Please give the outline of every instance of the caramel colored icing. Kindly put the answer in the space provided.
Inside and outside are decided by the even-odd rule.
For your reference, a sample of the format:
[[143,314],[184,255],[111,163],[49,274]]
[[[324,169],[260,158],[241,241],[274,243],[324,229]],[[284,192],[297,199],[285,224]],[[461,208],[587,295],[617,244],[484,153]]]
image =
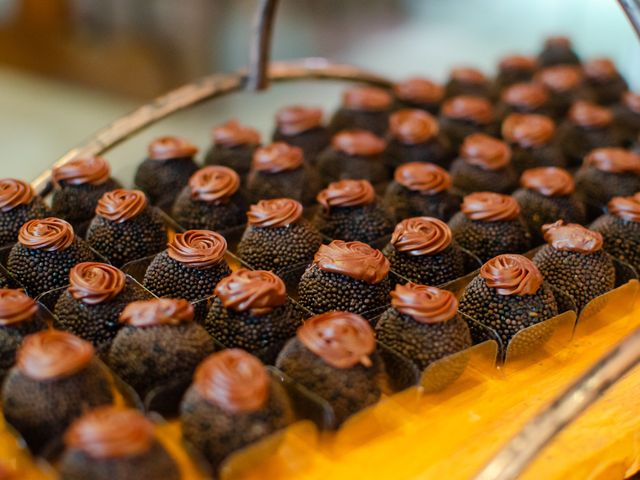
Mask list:
[[625,106],[630,110],[635,113],[640,114],[640,94],[628,91],[624,93],[622,99]]
[[259,270],[254,271],[242,268],[223,279],[217,284],[214,293],[221,301],[225,308],[241,312],[248,312],[254,316],[260,316],[268,314],[275,308],[285,304],[287,299],[285,285],[283,281],[271,271]]
[[507,144],[493,137],[480,133],[468,135],[464,140],[460,150],[460,156],[468,163],[484,170],[498,170],[504,168],[510,163],[511,157],[511,150]]
[[212,354],[199,365],[195,372],[194,379],[194,386],[200,395],[207,401],[230,413],[254,412],[263,408],[269,399],[270,381],[269,376],[265,368],[258,358],[241,349],[227,349],[220,352]]
[[614,63],[610,58],[595,58],[588,61],[582,66],[586,77],[599,82],[602,82],[616,78],[618,76],[618,72]]
[[198,152],[198,148],[193,145],[186,140],[175,136],[164,136],[154,140],[148,147],[148,159],[161,161],[178,158],[192,157]]
[[552,119],[544,115],[530,114],[521,114],[515,113],[508,116],[504,121],[502,127],[502,135],[505,140],[512,144],[517,144],[523,148],[536,148],[548,144],[552,139],[555,133],[555,124]]
[[499,61],[499,71],[534,71],[537,67],[537,61],[534,57],[523,55],[516,54],[504,57]]
[[55,251],[64,250],[73,244],[75,236],[72,226],[67,222],[61,219],[53,217],[49,217],[44,219],[36,219],[30,220],[23,224],[19,231],[18,242],[26,248],[48,251]]
[[506,221],[516,219],[520,213],[520,207],[517,201],[511,196],[492,192],[475,192],[464,197],[461,207],[461,210],[469,220],[489,222],[496,221]]
[[409,102],[429,104],[430,103],[439,103],[444,97],[444,88],[440,85],[428,79],[419,77],[413,77],[394,85],[394,94],[401,100]]
[[517,107],[532,109],[538,108],[543,105],[548,101],[549,97],[547,90],[542,85],[535,83],[517,83],[504,90],[502,94],[502,99],[506,104]]
[[89,157],[75,158],[59,166],[53,168],[51,174],[53,182],[59,185],[63,182],[70,185],[81,185],[85,184],[98,185],[105,183],[110,177],[110,169],[109,165],[103,157],[97,156],[91,156]]
[[356,180],[346,179],[331,183],[317,195],[316,199],[327,211],[334,207],[351,207],[362,206],[374,203],[376,199],[374,188],[368,180]]
[[600,128],[605,127],[611,124],[613,120],[612,112],[607,108],[585,101],[578,101],[573,104],[568,113],[569,120],[580,127],[589,128]]
[[625,220],[635,222],[640,222],[640,193],[636,193],[635,195],[626,197],[614,197],[609,201],[608,206],[609,213]]
[[269,228],[284,227],[294,223],[300,219],[303,211],[303,207],[298,201],[287,198],[273,199],[261,200],[256,204],[250,206],[250,210],[247,214],[249,224],[255,227],[262,228]]
[[70,285],[68,289],[73,298],[89,305],[94,305],[106,302],[113,299],[124,289],[126,282],[126,276],[122,271],[113,266],[104,263],[92,262],[84,262],[76,265],[70,270],[69,277]]
[[342,103],[343,107],[356,110],[377,111],[387,110],[391,105],[392,98],[389,92],[380,88],[368,86],[355,86],[344,91],[342,98]]
[[386,147],[386,143],[383,139],[368,131],[364,130],[352,129],[354,130],[344,130],[336,134],[332,139],[331,144],[333,149],[347,154],[353,156],[372,156],[382,153]]
[[431,196],[449,189],[451,185],[451,178],[448,172],[442,168],[434,164],[423,162],[410,162],[400,166],[395,170],[394,179],[397,183],[410,190],[419,192],[425,195]]
[[594,253],[602,249],[603,239],[601,233],[590,230],[579,224],[565,224],[563,220],[559,220],[554,223],[543,225],[542,230],[544,236],[544,240],[556,250],[576,252],[586,254]]
[[612,147],[598,148],[591,151],[584,159],[584,165],[592,167],[604,172],[617,173],[631,173],[640,174],[640,155],[622,148]]
[[485,281],[487,286],[496,290],[497,294],[505,296],[515,295],[519,296],[532,295],[536,293],[542,285],[543,279],[542,275],[535,264],[529,259],[521,255],[511,254],[505,254],[494,257],[484,264],[480,270],[480,275]]
[[30,184],[26,182],[16,179],[6,178],[0,180],[0,211],[4,212],[8,212],[20,205],[26,205],[30,203],[35,195]]
[[84,368],[94,358],[94,348],[90,343],[70,333],[56,330],[46,330],[27,336],[24,340],[16,355],[16,367],[24,375],[38,381],[48,381],[70,376]]
[[392,114],[389,119],[389,127],[391,135],[397,140],[404,144],[413,145],[426,142],[438,135],[439,129],[437,120],[431,115],[423,110],[415,109],[402,109]]
[[240,186],[240,176],[233,170],[225,166],[213,165],[199,169],[191,176],[188,183],[192,199],[198,201],[219,205],[227,202],[238,190]]
[[260,134],[256,129],[242,125],[236,120],[230,120],[227,122],[212,129],[212,138],[215,145],[227,147],[234,147],[244,145],[258,145],[260,142]]
[[487,78],[482,72],[477,69],[469,67],[460,67],[452,69],[450,76],[451,80],[465,84],[481,85],[487,82]]
[[390,266],[389,262],[380,251],[364,243],[356,241],[347,242],[340,240],[333,240],[330,244],[321,246],[314,258],[314,263],[321,270],[343,275],[371,284],[381,283],[388,275]]
[[277,112],[275,117],[278,130],[285,135],[297,135],[304,132],[322,126],[323,111],[319,108],[307,107],[299,105],[295,105],[282,108]]
[[558,197],[571,195],[575,190],[575,183],[570,173],[565,169],[554,167],[538,167],[523,171],[520,182],[524,188],[535,191],[544,196],[549,197]]
[[123,457],[134,457],[145,453],[150,449],[154,439],[154,426],[140,411],[109,405],[95,408],[73,422],[63,437],[66,448],[78,450],[95,459],[109,459]]
[[123,223],[136,217],[142,213],[147,206],[147,199],[145,194],[139,190],[133,190],[117,189],[105,193],[99,200],[96,207],[96,214],[115,223]]
[[447,118],[471,122],[483,125],[491,123],[494,118],[493,110],[490,102],[485,98],[473,96],[461,95],[450,99],[445,102],[442,107],[442,114]]
[[0,290],[0,326],[4,327],[19,324],[26,321],[31,320],[38,311],[38,304],[22,290],[17,289],[4,288]]
[[567,92],[576,88],[582,83],[583,75],[580,67],[572,65],[554,65],[546,68],[539,72],[534,79],[536,81],[540,83],[550,90],[557,93]]
[[369,356],[375,351],[376,344],[372,328],[364,318],[356,314],[348,312],[332,311],[307,319],[297,332],[297,338],[303,345],[329,365],[335,368],[342,369],[352,368],[359,364],[369,368],[372,364]]
[[227,250],[227,242],[223,236],[215,232],[207,230],[190,230],[183,233],[176,233],[173,239],[168,243],[167,250],[167,254],[176,261],[188,267],[199,269],[207,269],[219,264],[222,261]]
[[430,217],[415,217],[404,220],[397,224],[391,238],[390,242],[397,251],[415,256],[429,255],[433,255],[443,251],[451,244],[452,238],[452,233],[447,224],[438,219]]
[[304,159],[303,152],[301,148],[293,146],[283,142],[277,142],[257,149],[253,155],[252,166],[253,170],[272,174],[297,169],[302,166]]
[[156,298],[149,300],[136,301],[127,305],[120,315],[119,321],[124,324],[140,328],[147,327],[165,325],[178,325],[181,323],[193,321],[194,315],[194,310],[192,305],[185,299],[162,298]]
[[428,324],[432,324],[445,322],[451,319],[456,315],[458,307],[458,301],[453,293],[449,291],[430,286],[420,285],[410,282],[405,285],[398,284],[393,292],[391,292],[391,303],[394,308],[401,313],[409,316],[420,323]]

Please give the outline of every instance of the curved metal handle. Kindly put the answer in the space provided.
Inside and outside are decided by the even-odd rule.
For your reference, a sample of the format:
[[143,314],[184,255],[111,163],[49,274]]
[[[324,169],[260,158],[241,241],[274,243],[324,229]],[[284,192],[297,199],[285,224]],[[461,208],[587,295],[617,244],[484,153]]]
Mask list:
[[263,90],[269,87],[269,77],[267,73],[269,62],[275,16],[279,0],[260,0],[254,21],[250,57],[250,68],[247,88],[251,90]]

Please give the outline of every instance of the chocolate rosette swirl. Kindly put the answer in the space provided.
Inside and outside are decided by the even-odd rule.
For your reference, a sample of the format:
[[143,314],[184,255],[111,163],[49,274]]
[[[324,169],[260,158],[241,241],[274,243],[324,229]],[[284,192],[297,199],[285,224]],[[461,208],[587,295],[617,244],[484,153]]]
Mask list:
[[484,134],[478,133],[467,136],[463,143],[460,151],[460,155],[468,164],[476,166],[484,170],[498,170],[507,166],[511,159],[511,150],[504,142]]
[[472,122],[478,124],[485,125],[491,123],[494,118],[493,110],[490,102],[484,98],[480,97],[462,95],[450,99],[443,104],[442,113],[446,118]]
[[0,327],[15,325],[33,318],[38,311],[38,304],[31,298],[21,289],[12,289],[4,288],[0,290]]
[[586,62],[583,66],[583,70],[587,78],[601,82],[613,79],[618,76],[618,72],[613,61],[607,58],[595,58]]
[[73,159],[63,164],[52,169],[52,181],[58,185],[63,183],[71,185],[100,185],[108,181],[110,177],[110,169],[109,165],[103,157],[97,156]]
[[479,85],[485,83],[487,80],[486,76],[480,71],[478,69],[470,67],[457,67],[452,69],[450,74],[450,78],[455,81],[467,84],[474,84]]
[[271,228],[284,227],[292,224],[299,220],[302,214],[303,208],[301,203],[289,198],[278,198],[280,199],[261,200],[256,204],[251,206],[247,215],[250,226],[261,228]]
[[391,95],[386,91],[380,88],[367,86],[356,86],[348,89],[343,92],[342,101],[342,106],[349,109],[372,111],[379,111],[384,110],[390,107],[392,100]]
[[330,244],[321,246],[314,258],[314,263],[320,270],[340,274],[371,284],[381,283],[387,276],[390,266],[389,262],[380,251],[364,243],[356,241],[348,242],[340,240],[334,240]]
[[193,306],[187,301],[183,299],[157,298],[157,299],[138,301],[130,303],[121,313],[119,321],[124,324],[140,328],[164,325],[179,325],[179,324],[192,321],[194,317],[194,311]]
[[640,155],[639,155],[623,148],[608,147],[604,148],[597,148],[588,154],[584,161],[584,166],[592,167],[604,172],[617,173],[634,173],[640,175]]
[[145,194],[139,190],[133,190],[117,189],[106,193],[99,199],[96,209],[96,214],[115,223],[123,223],[136,217],[142,213],[147,206],[147,199]]
[[389,130],[394,138],[403,144],[412,145],[423,143],[437,136],[439,132],[439,127],[436,119],[431,115],[423,110],[413,109],[402,109],[393,113],[389,119]]
[[148,158],[152,160],[162,161],[179,158],[192,157],[198,152],[199,149],[186,140],[175,136],[164,136],[156,139],[148,145]]
[[542,230],[545,241],[557,250],[563,251],[578,252],[584,254],[591,254],[600,251],[603,245],[603,236],[598,232],[590,230],[578,224],[566,224],[563,220],[559,220],[552,224],[543,225]]
[[442,86],[425,78],[413,77],[395,84],[393,90],[397,98],[403,101],[411,103],[430,104],[435,104],[440,102],[444,97],[445,92]]
[[397,225],[392,235],[390,243],[396,250],[413,256],[432,255],[443,251],[451,244],[452,238],[452,234],[450,229],[447,224],[438,219],[430,217],[414,217],[416,218],[405,219]]
[[190,230],[186,232],[176,234],[173,239],[168,245],[167,250],[169,257],[184,265],[195,268],[202,269],[210,268],[220,263],[224,256],[227,250],[227,243],[224,237],[216,232],[205,230]]
[[461,210],[468,219],[476,221],[491,222],[512,220],[517,218],[520,213],[520,208],[517,201],[512,196],[489,192],[476,192],[464,197]]
[[26,182],[16,179],[6,178],[0,180],[0,212],[8,212],[20,205],[28,205],[32,200],[34,196],[34,193],[31,185]]
[[448,172],[444,169],[434,164],[422,162],[411,162],[400,166],[395,170],[394,177],[395,182],[410,190],[429,196],[448,190],[451,185],[451,178]]
[[236,120],[230,120],[227,122],[212,129],[212,137],[213,141],[216,145],[228,147],[234,147],[242,145],[258,145],[260,142],[260,134],[256,129],[242,125]]
[[495,257],[484,264],[480,270],[480,276],[484,279],[487,286],[495,290],[497,294],[505,296],[518,295],[516,296],[534,295],[542,285],[543,279],[542,275],[535,264],[529,259],[521,255],[511,254],[504,254]]
[[391,303],[393,307],[401,313],[408,315],[418,322],[428,324],[433,324],[445,322],[451,319],[456,315],[458,307],[458,302],[455,296],[452,292],[434,287],[417,284],[410,282],[405,285],[398,284],[393,292],[391,292]]
[[374,203],[376,199],[374,188],[368,180],[352,180],[346,179],[330,183],[327,188],[321,191],[317,196],[317,200],[327,212],[333,207],[353,207],[367,205]]
[[555,124],[552,119],[543,115],[529,114],[519,114],[515,113],[508,116],[502,124],[502,135],[505,140],[512,144],[516,144],[523,148],[534,148],[548,144],[553,137],[555,132]]
[[252,165],[252,169],[256,171],[273,174],[298,169],[303,165],[304,158],[302,149],[298,147],[287,144],[283,142],[276,142],[257,149],[253,156]]
[[293,105],[278,110],[275,117],[278,130],[283,134],[292,136],[300,134],[304,132],[322,126],[323,111],[319,108],[307,107],[299,105]]
[[78,264],[71,269],[69,275],[69,292],[73,298],[89,305],[95,305],[106,302],[115,298],[125,288],[126,280],[125,274],[117,268],[107,264],[95,262],[84,262]]
[[535,58],[526,55],[514,54],[501,58],[498,65],[500,71],[515,70],[530,71],[534,71],[538,67],[538,63]]
[[558,65],[546,68],[539,72],[534,79],[550,90],[557,93],[564,92],[577,88],[583,82],[583,76],[580,68],[572,65]]
[[353,156],[362,156],[367,157],[377,155],[384,151],[386,144],[383,139],[368,131],[355,129],[342,131],[332,137],[331,145],[334,150]]
[[610,125],[613,121],[613,116],[611,111],[604,107],[585,101],[578,101],[573,104],[568,113],[569,120],[576,125],[585,128],[602,128]]
[[73,227],[67,222],[61,219],[53,217],[42,219],[35,219],[27,221],[21,228],[18,237],[19,243],[27,248],[41,250],[51,252],[64,250],[73,244],[75,237]]
[[544,105],[549,99],[549,95],[545,88],[542,85],[534,83],[516,83],[505,90],[501,97],[502,101],[508,105],[519,108],[530,110],[534,110]]
[[240,186],[240,176],[233,170],[225,166],[212,165],[200,169],[190,177],[188,184],[191,192],[191,198],[194,200],[219,205],[227,202],[238,190]]
[[608,204],[608,210],[610,214],[630,222],[640,222],[640,193],[634,194],[636,195],[625,197],[614,197]]
[[272,272],[263,270],[250,270],[242,268],[236,271],[229,276],[221,280],[216,287],[214,293],[221,301],[225,308],[231,309],[240,312],[248,312],[254,316],[261,316],[270,313],[277,307],[285,304],[287,300],[285,285],[283,281]]
[[567,170],[555,167],[539,167],[524,171],[521,177],[520,182],[524,188],[535,191],[544,196],[549,197],[564,197],[573,194],[575,190],[575,184],[572,176]]

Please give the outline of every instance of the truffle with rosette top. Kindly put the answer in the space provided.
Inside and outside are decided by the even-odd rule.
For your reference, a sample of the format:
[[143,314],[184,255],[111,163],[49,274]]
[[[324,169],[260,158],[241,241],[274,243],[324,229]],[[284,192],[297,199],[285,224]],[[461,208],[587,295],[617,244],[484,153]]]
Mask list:
[[535,114],[552,116],[554,112],[550,103],[550,95],[547,89],[543,85],[533,82],[513,84],[500,93],[500,101],[496,108],[496,118],[501,121],[509,115],[514,113],[525,114]]
[[271,138],[275,142],[284,142],[290,145],[298,147],[303,150],[305,160],[310,164],[314,165],[318,155],[330,142],[331,137],[327,129],[323,124],[323,112],[321,108],[298,105],[292,105],[279,109],[275,114],[276,127]]
[[50,211],[41,197],[36,195],[30,184],[21,180],[9,178],[0,179],[0,245],[14,244],[17,240],[20,227],[29,220],[46,218],[50,216]]
[[573,49],[572,41],[567,36],[551,36],[545,39],[544,45],[542,50],[538,56],[538,62],[543,66],[559,65],[563,64],[572,65],[580,65],[580,59]]
[[469,95],[490,98],[492,93],[491,84],[486,75],[478,69],[472,67],[461,66],[452,69],[445,87],[446,97],[449,98],[464,95]]
[[439,124],[441,130],[451,143],[453,151],[458,151],[464,140],[468,136],[475,133],[483,133],[489,135],[497,134],[497,128],[496,119],[491,102],[485,98],[474,96],[463,95],[451,98],[444,102],[440,111]]
[[246,177],[249,171],[252,158],[255,151],[260,145],[261,141],[260,133],[256,129],[241,124],[236,120],[230,120],[225,123],[214,127],[212,131],[212,138],[213,144],[207,153],[205,159],[205,165],[221,165],[232,169],[238,173],[243,181]]
[[586,62],[583,66],[587,86],[591,89],[595,96],[595,100],[600,104],[609,105],[619,101],[628,89],[628,85],[626,81],[619,72],[611,59],[602,57],[604,58],[594,58]]
[[440,109],[440,106],[444,98],[445,91],[443,86],[427,78],[419,77],[412,77],[394,84],[393,90],[398,106],[402,108],[411,108],[423,110],[433,115],[437,115]]
[[341,107],[334,113],[329,125],[329,130],[332,134],[347,129],[361,129],[369,131],[378,136],[382,135],[387,131],[388,117],[393,106],[393,97],[386,89],[364,85],[357,85],[346,89],[343,93]]
[[583,73],[580,67],[573,65],[554,65],[541,70],[534,76],[534,82],[539,83],[547,89],[550,95],[549,105],[553,113],[553,117],[559,120],[564,117],[573,103],[582,100],[593,100],[593,95],[589,88],[586,86]]
[[511,85],[518,83],[527,82],[531,80],[539,65],[536,59],[530,56],[518,54],[513,54],[501,58],[498,64],[498,72],[494,84],[494,89],[499,93]]

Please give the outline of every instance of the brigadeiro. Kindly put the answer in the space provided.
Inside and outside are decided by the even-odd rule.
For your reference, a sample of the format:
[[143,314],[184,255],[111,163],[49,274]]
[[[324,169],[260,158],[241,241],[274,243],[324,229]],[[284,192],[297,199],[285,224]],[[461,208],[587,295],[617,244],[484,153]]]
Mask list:
[[452,292],[410,282],[405,285],[398,285],[391,293],[391,307],[381,316],[375,329],[378,340],[382,342],[413,361],[419,369],[423,370],[432,363],[442,358],[456,353],[470,347],[472,343],[470,332],[466,322],[458,313],[458,301]]
[[435,218],[427,217],[415,217],[404,220],[397,225],[394,231],[389,244],[384,248],[383,252],[390,262],[392,271],[413,282],[428,285],[440,285],[464,275],[464,256],[457,244],[453,239],[451,230],[446,223]]
[[499,61],[498,68],[498,73],[495,80],[495,88],[499,94],[505,88],[513,84],[530,81],[538,67],[537,60],[530,56],[515,54],[504,57]]
[[640,132],[640,93],[630,92],[625,92],[622,96],[620,103],[612,108],[616,125],[624,137],[624,144],[629,145],[636,141]]
[[640,271],[640,192],[627,197],[613,197],[608,204],[607,213],[601,216],[592,223],[590,229],[599,233],[603,236],[604,249],[609,253],[623,262],[627,263],[636,269],[636,271]]
[[368,180],[375,185],[381,185],[388,180],[387,163],[384,155],[386,144],[384,140],[370,132],[363,130],[344,130],[333,136],[331,144],[318,158],[318,169],[324,185],[337,180],[359,178]]
[[[492,329],[498,334],[506,347],[516,333],[521,330],[549,319],[558,314],[558,308],[551,286],[543,280],[543,276],[533,262],[524,256],[513,254],[505,254],[494,257],[482,266],[479,273],[465,288],[460,301],[459,310],[483,325]],[[474,327],[470,325],[472,336],[476,335]]]
[[205,164],[210,165],[221,165],[232,169],[238,173],[243,180],[244,180],[249,171],[253,154],[260,144],[260,135],[258,131],[250,127],[242,125],[237,120],[231,120],[223,124],[214,128],[212,132],[213,145],[206,154],[205,160]]
[[256,269],[273,270],[281,273],[288,268],[303,264],[307,264],[313,259],[313,255],[322,242],[321,235],[313,224],[302,217],[303,207],[299,202],[286,198],[263,200],[252,206],[247,214],[249,223],[237,247],[237,253],[243,260]]
[[14,365],[17,350],[26,336],[41,330],[47,329],[47,324],[39,314],[38,304],[23,291],[19,289],[0,288],[0,384],[9,369]]
[[66,285],[70,269],[76,264],[87,261],[93,261],[95,256],[85,241],[76,236],[71,225],[62,219],[50,217],[43,219],[36,219],[28,221],[21,227],[18,238],[18,242],[12,248],[9,255],[7,265],[8,270],[19,283],[24,286],[29,294],[34,297],[46,292]]
[[418,216],[431,216],[447,221],[453,214],[459,210],[460,201],[459,197],[451,193],[451,179],[449,173],[444,169],[433,164],[420,162],[412,162],[400,166],[395,170],[394,179],[387,187],[384,198],[385,205],[396,222],[406,218]]
[[388,119],[392,106],[393,98],[389,92],[381,88],[363,85],[358,85],[349,88],[343,92],[341,106],[334,114],[329,125],[329,131],[334,133],[347,129],[360,129],[369,131],[378,136],[382,136],[387,131]]
[[120,266],[137,259],[149,256],[162,250],[167,240],[167,230],[158,209],[148,204],[147,198],[142,191],[118,189],[105,193],[100,199],[96,208],[96,215],[90,224],[86,236],[88,244],[115,265]]
[[179,225],[188,229],[223,230],[245,224],[246,200],[239,189],[241,181],[239,175],[228,167],[212,165],[200,169],[191,176],[187,185],[178,196],[172,210],[172,216]]
[[503,253],[519,253],[526,252],[530,246],[530,237],[525,223],[520,213],[520,207],[517,201],[511,196],[488,192],[477,192],[464,197],[460,212],[453,216],[449,223],[454,238],[460,246],[470,251],[484,261]]
[[585,101],[579,101],[574,104],[569,111],[566,119],[558,131],[558,142],[562,147],[568,162],[572,166],[580,165],[585,156],[592,150],[598,148],[622,146],[623,136],[614,123],[612,113],[610,109]]
[[618,71],[613,61],[608,58],[595,58],[586,62],[583,66],[587,86],[591,88],[595,96],[596,103],[607,105],[615,103],[619,101],[624,93],[628,90],[628,84]]
[[377,402],[381,395],[378,381],[383,371],[382,360],[376,350],[376,344],[373,330],[366,320],[357,314],[343,311],[332,311],[307,319],[297,332],[296,336],[287,343],[278,357],[276,366],[293,379],[321,397],[331,405],[336,418],[336,427],[343,423],[348,417]]
[[317,199],[322,207],[316,214],[313,220],[319,231],[328,237],[346,240],[356,240],[367,243],[375,242],[392,232],[394,222],[376,197],[373,186],[367,180],[342,180],[332,183],[318,194]]
[[547,66],[563,64],[578,65],[580,64],[580,59],[573,49],[570,38],[563,36],[551,36],[546,39],[543,48],[538,57],[538,62],[543,66]]
[[563,151],[555,140],[555,124],[551,118],[545,116],[533,114],[510,114],[502,124],[502,134],[504,141],[508,143],[512,151],[511,163],[518,173],[522,173],[524,170],[536,167],[566,167],[566,161]]
[[544,86],[550,92],[550,106],[553,112],[554,118],[559,119],[563,118],[573,103],[579,100],[589,100],[593,98],[592,94],[585,84],[582,71],[579,67],[570,65],[558,65],[543,69],[534,77],[534,81]]
[[124,273],[111,265],[95,262],[83,262],[73,267],[69,274],[69,288],[60,296],[53,311],[57,321],[57,327],[70,332],[87,341],[91,342],[100,355],[106,355],[113,339],[120,327],[118,320],[120,314],[128,303],[145,298],[142,289],[137,288],[128,281]]
[[50,212],[41,197],[35,194],[30,184],[21,180],[9,178],[0,179],[0,246],[15,243],[17,240],[20,227],[29,220],[36,219],[41,219],[50,216]]
[[513,196],[518,202],[521,208],[522,217],[527,224],[534,239],[538,242],[543,239],[541,229],[544,224],[552,223],[561,218],[569,223],[586,223],[586,210],[584,204],[575,194],[575,183],[569,172],[563,169],[552,167],[540,167],[527,170],[522,174],[520,180],[521,188],[515,191]]
[[241,349],[228,349],[211,355],[199,365],[195,373],[192,384],[184,396],[180,408],[180,415],[183,438],[196,448],[211,464],[215,469],[232,453],[286,427],[294,421],[294,415],[289,398],[281,385],[272,379],[263,364],[255,357]]
[[135,176],[135,185],[147,194],[152,204],[166,211],[170,211],[176,197],[188,182],[189,178],[198,168],[193,156],[198,152],[198,148],[182,138],[171,136],[165,136],[156,139],[149,145],[147,158],[138,166]]
[[111,377],[108,371],[94,355],[94,350],[91,344],[69,333],[55,330],[44,330],[28,336],[24,339],[16,354],[16,364],[8,373],[2,387],[3,413],[8,423],[19,432],[33,451],[39,451],[50,442],[58,438],[73,421],[89,409],[100,405],[111,404],[114,400]]
[[254,154],[251,167],[247,181],[247,187],[250,192],[253,201],[264,199],[271,199],[284,197],[291,198],[306,205],[312,203],[315,196],[321,187],[320,178],[316,170],[305,162],[302,149],[282,142],[277,142],[257,149]]
[[284,142],[290,145],[301,148],[304,154],[305,160],[311,165],[315,164],[316,158],[325,147],[329,145],[331,137],[327,128],[322,124],[323,114],[323,109],[298,105],[281,108],[275,115],[276,127],[273,133],[272,138],[274,142]]
[[459,156],[452,164],[450,170],[453,186],[465,194],[477,191],[492,191],[500,193],[509,193],[517,187],[517,173],[511,163],[511,149],[505,142],[481,133],[477,133],[466,137],[460,149]]
[[425,161],[447,168],[452,157],[451,147],[447,138],[440,133],[437,119],[425,111],[417,109],[402,109],[391,114],[389,121],[389,134],[385,159],[390,167],[395,168],[400,165],[414,161]]
[[445,89],[445,93],[447,98],[455,97],[461,95],[469,95],[487,97],[491,97],[491,85],[485,74],[476,68],[466,67],[459,67],[451,70]]
[[328,244],[320,247],[311,263],[302,276],[298,289],[300,303],[314,313],[321,313],[333,310],[345,310],[371,317],[375,315],[375,310],[388,304],[388,297],[390,289],[390,281],[388,276],[390,264],[387,258],[378,250],[358,241],[347,242],[340,240],[335,240]]
[[585,202],[604,207],[610,199],[616,196],[628,196],[640,191],[640,155],[621,148],[598,148],[589,153],[585,158],[582,167],[576,174],[575,178],[577,191]]
[[133,480],[159,478],[170,480],[180,480],[182,476],[178,465],[155,435],[153,423],[144,417],[143,413],[136,410],[112,406],[102,406],[88,412],[73,422],[63,436],[64,450],[59,461],[59,469],[63,478],[69,480],[91,479],[96,480]]
[[444,88],[440,85],[426,78],[418,77],[413,77],[395,84],[393,90],[398,106],[402,108],[413,108],[423,110],[433,115],[437,115],[439,111],[441,103],[444,98]]
[[287,296],[284,282],[273,271],[240,269],[219,282],[216,287],[207,318],[204,325],[207,331],[222,344],[231,348],[240,348],[253,354],[265,363],[273,364],[277,355],[286,341],[294,335],[302,320],[302,312],[294,306]]
[[75,158],[52,169],[51,177],[54,188],[51,203],[51,208],[54,216],[61,218],[69,222],[82,234],[88,222],[93,218],[97,203],[104,193],[121,187],[120,183],[110,177],[110,166],[104,158],[99,156]]
[[200,362],[215,350],[212,339],[203,327],[193,321],[194,317],[194,308],[186,299],[158,298],[150,300],[138,301],[129,303],[118,318],[123,325],[114,339],[109,354],[109,365],[122,380],[135,389],[142,399],[155,389],[190,377]]
[[512,113],[531,114],[554,115],[550,103],[549,94],[545,87],[537,83],[529,82],[531,83],[520,83],[514,84],[505,89],[501,94],[501,101],[496,108],[496,116],[498,120],[502,120]]
[[547,243],[534,256],[533,260],[547,282],[559,289],[569,294],[573,298],[578,309],[582,309],[594,298],[614,288],[615,282],[615,268],[611,257],[602,249],[603,239],[601,234],[577,224],[565,223],[562,219],[556,222],[542,226],[544,238]]
[[458,96],[449,99],[442,106],[439,119],[440,129],[450,141],[454,152],[458,150],[467,136],[476,133],[480,133],[491,134],[496,133],[495,117],[491,103],[486,99],[482,97],[470,96]]

